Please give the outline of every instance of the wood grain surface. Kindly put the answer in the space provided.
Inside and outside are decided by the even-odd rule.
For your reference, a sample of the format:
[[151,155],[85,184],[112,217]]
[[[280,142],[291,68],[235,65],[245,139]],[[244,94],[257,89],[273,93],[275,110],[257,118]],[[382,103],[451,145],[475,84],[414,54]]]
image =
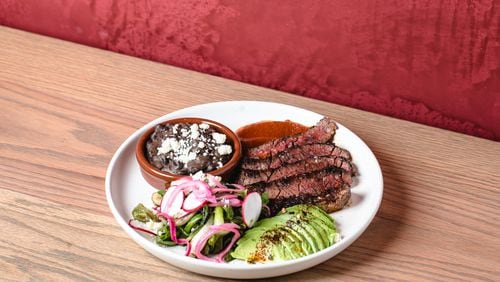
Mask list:
[[363,235],[345,251],[327,262],[305,271],[274,279],[279,281],[380,280],[500,280],[500,143],[424,126],[198,73],[1,27],[0,29],[0,280],[127,280],[203,281],[216,279],[177,269],[149,254],[130,239],[116,224],[107,206],[104,190],[105,170],[115,150],[133,132],[154,118],[179,109],[201,103],[229,100],[261,100],[285,103],[309,109],[332,117],[358,134],[373,150],[381,164],[385,182],[384,198],[377,216]]

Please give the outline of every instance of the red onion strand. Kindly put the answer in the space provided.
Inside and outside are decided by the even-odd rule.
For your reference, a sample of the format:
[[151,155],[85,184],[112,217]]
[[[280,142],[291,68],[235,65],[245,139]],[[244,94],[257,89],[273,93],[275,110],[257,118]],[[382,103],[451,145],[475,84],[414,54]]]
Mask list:
[[156,236],[157,234],[149,230],[136,226],[135,227],[132,223],[132,219],[131,218],[128,222],[128,224],[132,229],[143,232],[148,233],[148,234]]
[[168,221],[170,230],[170,236],[172,241],[178,244],[179,244],[179,241],[177,240],[176,231],[175,221],[173,217],[167,215],[167,217],[166,217]]
[[[233,223],[227,223],[215,226],[210,226],[210,231],[203,235],[198,242],[195,247],[195,254],[197,258],[204,260],[220,263],[224,262],[224,258],[229,251],[233,246],[240,236],[239,230],[239,226]],[[208,240],[214,235],[222,231],[228,231],[234,233],[234,235],[230,243],[218,254],[212,257],[208,257],[202,254],[201,252],[205,245]]]

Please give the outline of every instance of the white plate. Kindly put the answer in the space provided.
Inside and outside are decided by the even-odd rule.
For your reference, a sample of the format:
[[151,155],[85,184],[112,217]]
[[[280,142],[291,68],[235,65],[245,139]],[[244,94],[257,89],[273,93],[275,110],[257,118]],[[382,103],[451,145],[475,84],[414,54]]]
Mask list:
[[172,265],[198,273],[213,276],[237,279],[264,278],[288,274],[309,268],[333,257],[354,242],[368,226],[378,210],[383,195],[383,182],[381,170],[375,156],[365,143],[355,134],[340,124],[334,140],[336,144],[350,151],[359,174],[355,179],[352,189],[352,205],[332,214],[342,237],[341,241],[328,248],[314,254],[299,259],[283,262],[264,264],[250,264],[236,260],[226,264],[219,264],[200,260],[182,255],[185,249],[181,247],[160,247],[153,243],[150,238],[131,229],[127,224],[133,208],[140,202],[150,205],[150,196],[155,190],[142,178],[134,153],[135,144],[142,133],[156,124],[169,119],[188,116],[208,118],[219,122],[234,130],[244,125],[263,120],[284,120],[289,119],[311,127],[323,117],[319,114],[303,109],[287,105],[267,102],[243,101],[231,101],[205,104],[183,109],[166,115],[151,122],[135,132],[122,144],[114,155],[108,167],[106,178],[106,194],[108,203],[113,214],[119,224],[130,237],[149,252]]

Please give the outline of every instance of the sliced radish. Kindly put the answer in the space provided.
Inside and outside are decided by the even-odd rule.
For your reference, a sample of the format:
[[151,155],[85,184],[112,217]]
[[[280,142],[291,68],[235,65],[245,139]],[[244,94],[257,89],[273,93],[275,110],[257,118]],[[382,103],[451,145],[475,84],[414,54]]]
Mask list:
[[181,212],[181,210],[184,200],[184,196],[182,191],[180,191],[178,192],[173,200],[171,205],[167,211],[167,213],[175,218],[175,217],[179,216],[179,212]]
[[182,207],[184,211],[189,212],[194,212],[198,210],[203,207],[203,206],[206,202],[206,200],[197,196],[196,193],[192,192],[185,199]]
[[163,198],[161,205],[161,212],[166,214],[169,216],[174,217],[178,216],[178,214],[181,210],[184,200],[184,194],[182,190],[174,186],[169,188]]
[[242,206],[242,215],[244,223],[246,224],[248,228],[252,227],[257,221],[259,218],[261,213],[262,207],[262,202],[260,194],[256,192],[252,192],[247,195],[244,200]]

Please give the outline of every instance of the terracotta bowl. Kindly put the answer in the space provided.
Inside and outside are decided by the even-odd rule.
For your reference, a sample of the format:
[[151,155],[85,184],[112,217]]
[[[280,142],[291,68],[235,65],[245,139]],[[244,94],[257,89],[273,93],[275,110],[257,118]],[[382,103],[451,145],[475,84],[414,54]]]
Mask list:
[[[230,160],[226,163],[221,168],[207,172],[216,176],[221,176],[223,180],[229,179],[238,165],[239,161],[242,156],[242,147],[239,139],[235,133],[225,126],[217,122],[202,118],[186,117],[169,120],[159,124],[191,123],[207,123],[218,132],[226,135],[228,142],[233,148],[233,154]],[[150,136],[154,131],[155,126],[153,126],[140,137],[136,147],[136,158],[139,164],[142,176],[149,184],[158,189],[164,189],[173,181],[185,176],[185,175],[175,174],[160,170],[149,162],[146,156],[146,144]]]

